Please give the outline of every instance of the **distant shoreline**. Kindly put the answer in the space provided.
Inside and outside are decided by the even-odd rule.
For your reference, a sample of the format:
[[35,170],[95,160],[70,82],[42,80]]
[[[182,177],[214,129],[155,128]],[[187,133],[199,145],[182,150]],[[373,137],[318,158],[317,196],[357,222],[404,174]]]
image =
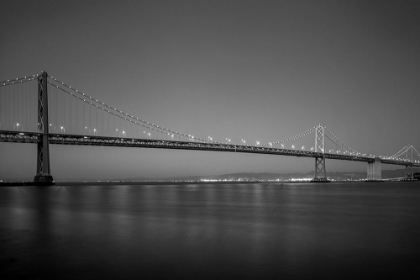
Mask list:
[[[104,185],[178,185],[201,184],[252,184],[259,183],[263,184],[272,183],[286,183],[291,181],[268,182],[266,181],[226,181],[204,182],[169,182],[171,181],[165,182],[150,182],[146,181],[140,182],[124,182],[120,181],[112,182],[97,182],[91,181],[93,182],[55,182],[55,184],[50,186],[81,186]],[[4,186],[38,186],[33,182],[1,182],[0,187]]]
[[[203,182],[200,181],[196,182],[149,182],[145,181],[141,182],[123,182],[120,181],[116,182],[55,182],[55,184],[50,186],[88,186],[97,185],[101,186],[114,185],[190,185],[220,184],[220,185],[227,184],[278,184],[301,183],[310,183],[319,184],[319,182],[301,181],[225,181]],[[33,182],[1,182],[0,187],[8,187],[15,186],[19,187],[24,186],[38,186]],[[362,182],[364,181],[332,181],[332,183],[347,183]],[[398,181],[386,180],[386,182],[402,182]]]

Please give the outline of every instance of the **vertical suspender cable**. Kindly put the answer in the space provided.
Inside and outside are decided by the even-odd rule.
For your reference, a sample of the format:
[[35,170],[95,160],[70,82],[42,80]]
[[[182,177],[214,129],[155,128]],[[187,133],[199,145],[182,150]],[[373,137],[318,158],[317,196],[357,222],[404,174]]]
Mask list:
[[12,111],[12,120],[11,124],[13,131],[15,127],[15,125],[14,127],[16,116],[16,106],[15,104],[16,94],[14,94],[14,91],[12,86],[10,86],[11,92],[11,101],[12,106],[11,109],[12,107],[11,113]]
[[[59,123],[58,103],[58,95],[56,87],[54,91],[55,93],[54,95],[56,103],[55,110],[56,117],[55,122],[55,126],[57,130]],[[56,130],[55,132],[57,132]]]
[[4,101],[5,103],[3,96],[5,94],[2,94],[3,88],[4,87],[0,87],[0,116],[2,129],[6,129],[4,127],[5,123],[4,116],[4,113],[5,115],[3,107],[5,107]]
[[15,94],[13,92],[13,88],[14,87],[10,86],[11,92],[12,90],[11,95],[11,108],[12,120],[11,125],[12,129],[14,129],[15,117],[16,112],[15,103]]
[[7,91],[6,93],[7,88],[8,87],[4,86],[4,90],[3,92],[4,98],[3,105],[4,103],[4,108],[3,115],[4,115],[3,119],[4,125],[4,129],[8,128],[7,127]]
[[5,91],[3,89],[3,87],[0,87],[0,116],[3,115],[2,120],[1,118],[2,128],[5,129],[5,109],[2,108],[5,107],[3,108],[7,107],[5,105],[5,97],[2,97],[6,94],[3,93],[2,95],[1,90]]
[[37,80],[36,78],[34,84],[33,89],[31,86],[29,90],[30,100],[30,108],[32,120],[32,127],[34,130],[35,133],[36,131],[36,127],[37,113],[36,115],[37,109],[36,97],[37,91]]
[[26,83],[26,88],[27,104],[27,126],[28,130],[26,131],[33,131],[29,128],[31,128],[31,126],[30,122],[32,114],[31,111],[31,97],[30,90],[28,93],[28,83]]
[[61,101],[61,97],[59,93],[56,88],[57,106],[57,132],[61,131],[60,130],[61,125],[62,121],[62,114]]
[[21,115],[20,92],[20,87],[18,82],[16,85],[16,115],[17,113],[16,123],[19,123],[19,126],[17,126],[16,129],[19,130],[19,127],[21,124]]
[[15,106],[16,114],[14,115],[16,115],[15,119],[16,130],[18,130],[18,126],[16,124],[19,123],[20,114],[19,97],[19,87],[17,83],[16,85],[16,91],[14,95],[15,95],[15,104],[16,108]]
[[82,106],[82,126],[83,134],[85,134],[85,113],[84,110],[85,112],[84,98],[82,104],[81,102]]
[[4,99],[3,103],[4,107],[3,114],[3,124],[5,130],[7,126],[7,111],[6,113],[7,107],[7,98],[6,89],[7,89],[5,85],[4,87],[3,94],[4,98],[2,99]]
[[0,86],[0,128],[3,128],[4,124],[4,121],[2,115],[3,117],[3,101],[2,98],[3,100],[2,96],[3,98],[2,92],[3,86]]
[[22,90],[23,84],[22,86],[22,82],[21,80],[19,88],[19,92],[20,102],[19,101],[20,115],[19,122],[21,122],[22,123],[21,126],[22,126],[21,130],[23,130],[23,120],[24,118],[23,117],[24,113],[23,108],[24,110],[23,101],[23,94]]
[[76,127],[75,131],[76,129],[76,134],[78,134],[79,124],[78,126],[79,114],[79,108],[78,103],[79,105],[79,101],[80,100],[76,99]]
[[8,125],[7,118],[8,120],[7,115],[8,101],[7,98],[7,86],[3,87],[5,88],[4,92],[5,98],[5,102],[4,100],[5,106],[5,124],[6,130]]
[[19,84],[16,84],[15,103],[16,101],[16,117],[15,121],[16,125],[16,130],[19,130],[19,126],[17,124],[19,123],[20,125],[20,114],[19,97],[20,97],[19,90]]
[[[49,115],[49,123],[45,125],[49,126],[49,132],[51,133],[52,128],[51,126],[52,122],[51,115]],[[48,108],[50,108],[51,108],[51,94],[50,94],[48,100],[47,99],[48,103]],[[51,85],[47,84],[47,86],[48,92],[51,93],[53,89]],[[49,113],[52,111],[49,109],[49,110],[48,114]]]
[[2,101],[3,97],[2,99],[3,96],[2,91],[3,87],[1,85],[0,88],[0,126],[2,129],[4,125],[4,121],[2,115],[3,117],[3,99]]
[[69,132],[66,133],[69,134],[71,133],[71,126],[72,128],[71,122],[72,118],[71,120],[72,104],[72,99],[70,95],[69,98]]
[[27,87],[27,83],[25,83],[25,104],[26,120],[25,124],[26,126],[26,131],[29,131],[28,118],[28,110],[27,112],[28,105],[27,107],[28,100]]
[[4,102],[5,108],[4,112],[5,120],[5,129],[7,129],[8,125],[8,105],[7,90],[7,86],[5,86],[4,89]]
[[[20,115],[19,118],[19,123],[22,127],[23,125],[23,106],[22,89],[22,81],[20,82],[19,91],[19,111]],[[20,128],[23,130],[23,127]]]
[[11,106],[8,96],[8,88],[9,87],[5,86],[5,95],[7,104],[6,107],[6,124],[8,128],[9,126],[9,122],[10,118],[8,110],[9,112],[10,110],[10,104]]
[[15,116],[16,114],[15,119],[16,130],[18,130],[18,126],[16,124],[19,123],[20,112],[19,99],[19,87],[17,83],[16,85],[16,92],[14,93],[15,97],[15,109],[16,111]]
[[[52,120],[50,112],[51,113],[50,107],[51,109],[52,104],[51,95],[52,95],[51,93],[48,97],[48,115],[49,113],[48,123],[45,125],[48,125],[49,132],[51,132],[52,128]],[[52,86],[48,84],[47,85],[48,92],[52,92],[53,90]]]
[[9,89],[9,90],[11,106],[10,108],[11,110],[9,112],[11,116],[10,125],[12,131],[14,129],[14,125],[13,125],[15,121],[15,111],[16,113],[15,106],[15,95],[13,93],[13,89],[11,85]]
[[73,132],[74,122],[73,122],[71,117],[72,115],[72,110],[73,112],[72,107],[73,105],[72,96],[69,96],[69,132],[68,130],[67,134],[74,134]]
[[9,113],[11,117],[11,119],[9,121],[10,124],[9,124],[11,128],[11,130],[13,129],[14,115],[14,97],[12,93],[10,93],[10,92],[12,88],[10,86],[9,91],[10,99],[9,97],[10,102]]
[[66,107],[66,94],[62,93],[61,93],[63,97],[63,126],[65,130],[66,124],[66,109],[65,111]]
[[[73,119],[71,117],[71,113],[73,110],[72,109],[73,105],[73,101],[71,101],[70,110],[70,119]],[[75,123],[76,122],[73,122],[73,128]],[[70,100],[72,100],[71,97]],[[72,132],[73,134],[73,131]]]
[[31,117],[30,115],[31,125],[34,130],[34,133],[36,130],[36,125],[35,125],[37,117],[36,112],[36,90],[35,90],[37,87],[37,81],[36,78],[34,84],[33,89],[31,86],[28,92],[30,96],[30,107]]
[[14,130],[16,128],[15,123],[16,125],[17,113],[18,113],[17,110],[16,99],[17,95],[13,86],[11,86],[12,92],[12,108],[13,118],[12,125]]
[[3,94],[2,96],[2,91],[3,87],[1,85],[0,87],[0,126],[2,129],[4,125],[4,121],[2,116],[3,114],[3,103],[2,99],[4,98],[2,98]]
[[[59,91],[60,92],[61,100],[61,109],[62,119],[62,123],[60,127],[61,130],[61,127],[65,127],[65,94]],[[62,129],[61,131],[63,131]]]
[[[66,126],[69,126],[69,117],[68,110],[69,112],[67,102],[68,97],[67,99],[67,94],[63,92],[62,95],[63,93],[64,99],[64,115],[65,119],[64,126],[65,128],[69,128]],[[67,124],[66,122],[67,120]]]
[[8,95],[9,103],[10,103],[8,115],[9,115],[9,129],[12,130],[13,128],[14,111],[13,104],[14,106],[13,98],[13,94],[11,92],[12,87],[8,86]]
[[61,132],[60,128],[62,125],[62,107],[61,109],[62,104],[61,100],[61,96],[58,90],[56,89],[55,88],[57,100],[58,107],[57,105],[57,117],[58,115],[57,123],[57,127],[56,128],[58,133],[59,131]]

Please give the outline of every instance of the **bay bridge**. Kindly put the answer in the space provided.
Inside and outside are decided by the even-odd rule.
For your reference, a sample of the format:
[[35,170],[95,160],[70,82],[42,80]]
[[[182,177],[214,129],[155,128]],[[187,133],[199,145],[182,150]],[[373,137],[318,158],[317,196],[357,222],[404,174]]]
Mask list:
[[[105,103],[49,75],[45,71],[39,74],[6,80],[0,82],[0,142],[28,143],[37,144],[37,156],[36,173],[33,181],[37,184],[53,184],[53,177],[51,173],[49,144],[67,145],[113,146],[118,147],[170,149],[260,154],[314,158],[314,182],[323,182],[328,181],[326,169],[326,159],[367,162],[367,181],[379,181],[383,178],[381,174],[382,164],[399,165],[404,166],[406,171],[405,176],[407,180],[413,179],[413,169],[420,166],[420,154],[413,145],[406,145],[393,155],[387,156],[376,156],[371,154],[358,152],[346,144],[324,125],[319,124],[297,135],[281,140],[276,140],[265,143],[257,142],[253,145],[247,144],[245,140],[238,144],[231,143],[230,138],[223,141],[217,141],[210,137],[199,137],[166,128],[139,118]],[[301,139],[309,139],[313,144],[312,148],[298,147],[289,144]]]

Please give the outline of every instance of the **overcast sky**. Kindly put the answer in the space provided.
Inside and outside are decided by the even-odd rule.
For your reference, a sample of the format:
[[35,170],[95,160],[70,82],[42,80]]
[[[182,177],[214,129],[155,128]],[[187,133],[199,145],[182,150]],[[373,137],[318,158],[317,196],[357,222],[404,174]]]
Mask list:
[[[35,74],[45,70],[51,75],[109,104],[145,120],[170,129],[204,138],[210,136],[219,141],[229,138],[239,144],[243,138],[249,143],[281,140],[305,131],[319,123],[324,124],[348,145],[360,152],[378,155],[392,155],[408,143],[420,148],[419,112],[420,96],[420,10],[418,1],[200,1],[42,1],[2,1],[0,55],[0,80]],[[314,160],[279,156],[144,149],[65,146],[51,146],[52,175],[56,178],[114,178],[224,174],[235,172],[308,172],[314,170]],[[1,143],[0,148],[0,178],[32,178],[36,170],[36,146],[28,144]],[[366,171],[366,164],[327,160],[327,171]]]

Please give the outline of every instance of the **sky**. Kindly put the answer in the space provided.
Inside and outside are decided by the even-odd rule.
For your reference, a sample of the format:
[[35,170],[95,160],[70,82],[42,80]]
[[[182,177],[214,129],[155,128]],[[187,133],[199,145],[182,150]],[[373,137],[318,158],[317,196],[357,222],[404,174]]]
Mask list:
[[[2,31],[0,47],[0,80],[36,74],[43,71],[104,102],[140,118],[167,128],[204,138],[210,136],[219,141],[229,138],[239,144],[243,138],[249,143],[281,140],[301,133],[321,122],[350,147],[363,153],[379,155],[392,155],[409,143],[420,149],[420,132],[418,128],[420,96],[420,5],[417,1],[180,1],[19,1],[3,0],[0,20]],[[72,178],[126,178],[224,174],[238,172],[260,172],[281,173],[314,171],[314,159],[275,156],[153,149],[65,146],[51,145],[52,174],[56,180]],[[33,178],[36,170],[36,146],[31,144],[0,143],[0,178]],[[366,171],[366,164],[327,160],[327,171]],[[398,168],[384,165],[383,169]]]

